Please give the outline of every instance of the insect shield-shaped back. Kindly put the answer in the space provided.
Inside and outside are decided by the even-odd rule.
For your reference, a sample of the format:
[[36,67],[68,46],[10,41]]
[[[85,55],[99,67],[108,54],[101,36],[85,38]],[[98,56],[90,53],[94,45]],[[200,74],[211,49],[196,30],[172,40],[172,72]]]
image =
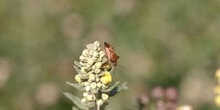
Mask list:
[[104,42],[104,50],[106,54],[106,55],[108,58],[113,64],[113,66],[116,66],[117,65],[117,61],[119,57],[115,52],[113,47],[109,44],[106,42]]

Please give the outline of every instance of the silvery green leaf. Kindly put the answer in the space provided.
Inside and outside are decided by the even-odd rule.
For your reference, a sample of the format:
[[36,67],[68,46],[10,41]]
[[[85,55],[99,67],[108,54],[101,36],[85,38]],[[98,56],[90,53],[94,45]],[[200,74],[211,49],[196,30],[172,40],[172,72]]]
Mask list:
[[80,84],[77,83],[74,83],[66,82],[67,84],[81,91],[82,91],[86,90],[82,87],[78,85]]
[[81,71],[77,66],[74,66],[74,67],[78,74],[80,74],[82,79],[88,79],[88,77],[84,76],[84,75]]
[[117,92],[118,92],[128,89],[127,84],[127,82],[125,82],[121,84],[118,86],[118,88]]
[[118,87],[113,88],[108,94],[110,97],[111,97],[117,94],[118,93],[117,89],[118,91]]
[[123,83],[117,86],[110,91],[108,95],[111,97],[115,95],[121,91],[128,89],[127,85],[126,87],[127,83],[126,81],[125,83]]
[[106,89],[100,90],[103,92],[110,92],[111,91],[118,86],[120,82],[119,81],[117,82],[113,85]]
[[74,65],[74,69],[76,70],[78,74],[84,74],[80,71],[79,67],[78,67]]
[[72,110],[79,110],[77,107],[74,106],[73,105]]
[[74,61],[74,63],[76,66],[81,68],[82,67],[78,61]]
[[87,109],[87,107],[81,103],[81,99],[76,96],[75,96],[70,93],[66,92],[64,93],[63,93],[66,97],[70,99],[78,108],[86,110],[84,109]]

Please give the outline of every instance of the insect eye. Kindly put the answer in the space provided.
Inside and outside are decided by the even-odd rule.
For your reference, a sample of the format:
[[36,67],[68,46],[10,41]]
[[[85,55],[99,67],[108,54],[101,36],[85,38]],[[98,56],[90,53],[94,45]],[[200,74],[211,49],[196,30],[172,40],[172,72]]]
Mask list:
[[104,42],[105,47],[109,48],[110,46],[108,43]]
[[116,55],[115,54],[111,54],[112,57],[116,57]]
[[112,59],[114,60],[116,60],[120,57],[115,54],[112,54]]

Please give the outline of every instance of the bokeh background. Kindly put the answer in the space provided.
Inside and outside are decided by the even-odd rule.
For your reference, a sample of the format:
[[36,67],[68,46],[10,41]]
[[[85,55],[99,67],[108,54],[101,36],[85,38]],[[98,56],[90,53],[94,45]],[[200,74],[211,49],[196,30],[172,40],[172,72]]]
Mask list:
[[117,66],[113,80],[127,81],[129,89],[119,94],[110,100],[109,110],[137,110],[136,98],[142,93],[148,91],[153,87],[159,85],[165,88],[171,86],[177,88],[179,95],[179,105],[189,104],[196,110],[218,110],[214,103],[214,98],[213,89],[216,83],[214,76],[214,72],[220,65],[220,0],[0,0],[0,110],[71,110],[72,102],[63,96],[62,92],[69,92],[80,95],[77,90],[68,86],[65,81],[74,82],[74,77],[76,73],[73,68],[74,60],[77,60],[86,44],[93,42],[97,40],[101,42],[105,41],[112,44],[120,58],[117,63],[126,68],[124,69]]

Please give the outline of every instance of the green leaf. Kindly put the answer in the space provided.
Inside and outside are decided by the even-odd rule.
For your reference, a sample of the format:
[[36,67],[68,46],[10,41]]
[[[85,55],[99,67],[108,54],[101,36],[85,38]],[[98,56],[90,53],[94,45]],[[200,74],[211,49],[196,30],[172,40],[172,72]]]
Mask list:
[[73,105],[72,110],[79,110],[77,107],[74,106]]
[[124,83],[123,83],[117,86],[111,90],[111,91],[107,94],[111,97],[115,95],[121,91],[128,89],[127,85],[126,87],[127,82],[126,82]]
[[100,90],[103,92],[110,92],[111,91],[118,86],[120,82],[118,81],[113,85],[111,86],[107,89]]
[[64,93],[63,93],[66,97],[70,99],[78,108],[86,110],[84,109],[87,109],[87,107],[81,103],[81,99],[78,97],[71,94],[71,93],[66,92]]
[[127,84],[127,82],[125,82],[121,84],[118,86],[118,88],[117,92],[118,92],[128,89]]
[[79,68],[80,67],[74,66],[74,68],[79,75],[80,73],[80,77],[83,79],[88,79],[88,77],[84,76],[84,75]]
[[77,67],[81,68],[82,66],[83,65],[79,65],[81,64],[77,61],[74,61],[74,63]]
[[78,74],[84,74],[80,71],[79,67],[78,67],[74,65],[74,69],[76,70]]
[[67,84],[81,91],[82,91],[86,90],[82,87],[78,85],[80,84],[77,83],[74,83],[66,82]]

